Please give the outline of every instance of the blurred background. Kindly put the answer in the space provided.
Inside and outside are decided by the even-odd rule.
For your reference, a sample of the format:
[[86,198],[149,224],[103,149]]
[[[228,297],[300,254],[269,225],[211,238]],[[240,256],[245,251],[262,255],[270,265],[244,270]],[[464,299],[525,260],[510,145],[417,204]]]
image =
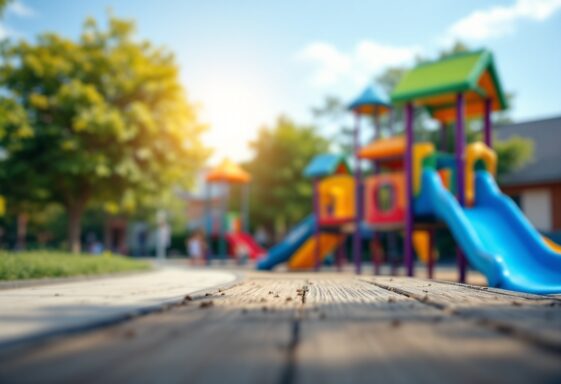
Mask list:
[[[444,1],[283,1],[150,1],[116,0],[64,1],[2,0],[0,80],[0,246],[6,250],[52,249],[99,253],[106,251],[136,256],[155,255],[158,233],[168,236],[167,250],[170,255],[185,255],[185,238],[200,227],[204,172],[227,158],[236,162],[252,174],[250,232],[265,231],[271,243],[310,211],[312,188],[301,172],[313,156],[322,152],[350,152],[352,121],[345,105],[367,84],[376,82],[389,93],[404,71],[421,62],[468,50],[486,48],[493,50],[511,108],[495,117],[495,125],[504,127],[548,121],[551,129],[561,130],[560,76],[561,0]],[[540,148],[535,139],[521,133],[499,134],[499,179],[511,177],[535,160]],[[421,112],[416,118],[417,139],[438,141],[435,124]],[[561,216],[539,224],[538,228],[547,232],[561,231]],[[481,126],[476,122],[468,124],[470,138],[479,137]],[[524,190],[514,185],[509,192],[519,203]],[[393,121],[397,130],[403,129],[399,112]],[[561,177],[552,184],[561,186]]]

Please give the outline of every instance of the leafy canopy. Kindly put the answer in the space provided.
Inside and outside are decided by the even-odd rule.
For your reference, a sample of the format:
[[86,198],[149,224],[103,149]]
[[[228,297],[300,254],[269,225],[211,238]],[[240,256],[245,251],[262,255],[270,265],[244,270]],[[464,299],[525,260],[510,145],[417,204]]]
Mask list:
[[25,180],[27,193],[17,194],[30,199],[39,197],[71,206],[84,203],[92,199],[132,209],[141,202],[173,184],[187,182],[207,154],[199,139],[205,127],[197,121],[196,110],[187,100],[179,79],[179,69],[171,53],[146,41],[137,41],[133,38],[134,26],[132,22],[110,17],[106,28],[101,28],[93,18],[86,21],[80,38],[75,41],[50,33],[41,34],[34,42],[5,43],[1,53],[0,79],[3,89],[0,105],[0,144],[5,152],[2,167],[6,171],[3,177],[9,184]]
[[300,125],[288,118],[280,116],[272,127],[263,127],[259,132],[257,137],[250,145],[254,152],[253,158],[243,166],[252,174],[251,199],[251,208],[252,222],[262,223],[270,228],[294,224],[312,211],[312,182],[303,176],[303,170],[309,162],[315,155],[327,151],[329,144],[327,140],[317,133],[317,129],[310,125]]

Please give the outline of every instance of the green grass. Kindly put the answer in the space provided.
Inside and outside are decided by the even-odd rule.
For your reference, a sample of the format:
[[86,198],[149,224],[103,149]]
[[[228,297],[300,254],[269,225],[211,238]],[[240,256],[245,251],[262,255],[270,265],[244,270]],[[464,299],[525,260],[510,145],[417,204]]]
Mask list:
[[32,279],[105,274],[129,271],[138,271],[147,270],[151,267],[148,262],[135,260],[107,253],[102,255],[74,254],[61,252],[47,251],[11,252],[0,251],[0,280],[9,280]]

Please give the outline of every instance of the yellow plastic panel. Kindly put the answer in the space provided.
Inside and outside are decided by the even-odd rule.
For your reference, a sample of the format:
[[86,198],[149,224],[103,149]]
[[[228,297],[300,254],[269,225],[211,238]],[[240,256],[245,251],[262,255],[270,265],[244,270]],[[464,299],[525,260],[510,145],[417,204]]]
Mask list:
[[413,152],[413,191],[414,195],[418,195],[421,190],[422,170],[423,164],[423,160],[434,153],[435,149],[433,144],[428,142],[414,144]]
[[496,177],[497,163],[497,156],[495,152],[482,142],[474,142],[476,143],[469,144],[466,149],[465,174],[465,192],[466,204],[469,205],[473,204],[475,197],[475,166],[478,160],[482,160],[486,167],[487,171]]
[[[307,269],[315,267],[315,257],[316,243],[317,239],[316,236],[312,236],[296,252],[291,258],[288,263],[289,269]],[[323,233],[319,235],[320,259],[322,262],[328,255],[332,253],[343,240],[343,236],[339,235]]]
[[331,220],[346,219],[354,217],[355,211],[355,182],[353,176],[347,175],[335,175],[324,179],[319,184],[319,194],[320,216],[320,220]]

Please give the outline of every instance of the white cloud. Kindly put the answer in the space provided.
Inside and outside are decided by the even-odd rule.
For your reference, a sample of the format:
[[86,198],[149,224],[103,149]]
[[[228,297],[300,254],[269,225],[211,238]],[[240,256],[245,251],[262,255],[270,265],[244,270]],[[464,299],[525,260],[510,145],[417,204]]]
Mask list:
[[9,12],[17,16],[25,18],[28,18],[36,16],[36,13],[34,9],[28,6],[22,2],[20,1],[13,1],[8,5],[7,10]]
[[417,56],[430,57],[436,49],[444,47],[449,48],[453,42],[458,40],[474,45],[480,42],[503,37],[515,33],[520,24],[526,22],[542,22],[552,17],[556,12],[561,11],[561,0],[512,0],[511,5],[497,5],[484,9],[476,10],[455,22],[438,37],[421,45],[404,46],[384,44],[370,40],[363,40],[356,43],[351,49],[343,50],[336,46],[327,42],[313,42],[297,52],[295,56],[296,60],[309,64],[312,69],[310,82],[314,87],[334,89],[341,94],[348,90],[364,85],[388,67],[413,65]]
[[[34,9],[28,6],[20,1],[13,1],[9,3],[6,9],[7,12],[21,18],[32,18],[38,15],[37,14]],[[11,37],[16,37],[20,35],[18,32],[8,27],[4,23],[0,23],[0,40],[2,40]]]
[[352,65],[350,57],[339,51],[332,44],[321,42],[311,43],[296,55],[298,59],[309,62],[315,65],[316,69],[312,77],[312,83],[319,86],[328,86],[338,81],[341,76],[343,76],[351,70]]
[[331,44],[323,42],[313,42],[297,53],[296,58],[301,61],[309,62],[315,67],[312,77],[312,84],[319,87],[333,86],[344,81],[356,84],[362,84],[372,78],[373,74],[382,71],[385,67],[411,63],[420,50],[418,47],[399,47],[381,44],[373,41],[365,40],[358,43],[351,52],[342,52]]
[[420,51],[420,47],[397,47],[388,45],[384,45],[376,42],[364,40],[358,43],[355,50],[355,60],[357,64],[363,67],[363,69],[372,72],[377,72],[389,66],[393,66],[411,62]]
[[496,6],[483,10],[477,10],[453,24],[448,30],[447,41],[458,39],[468,41],[479,41],[491,38],[497,38],[514,33],[516,29],[517,22],[527,20],[540,22],[545,20],[561,9],[561,0],[517,0],[509,6]]

